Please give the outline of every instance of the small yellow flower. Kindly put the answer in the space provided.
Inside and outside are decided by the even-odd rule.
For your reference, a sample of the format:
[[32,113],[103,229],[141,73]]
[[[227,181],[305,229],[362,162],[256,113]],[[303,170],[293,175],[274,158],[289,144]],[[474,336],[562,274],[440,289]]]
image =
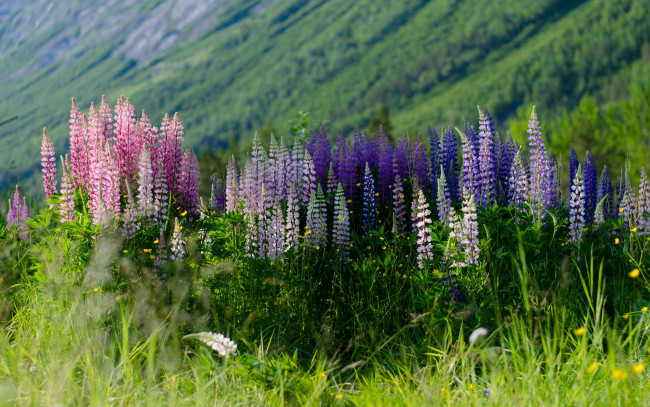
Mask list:
[[97,288],[93,289],[94,292],[97,292],[99,289],[99,287],[95,287]]
[[580,327],[574,330],[574,334],[577,336],[581,336],[585,334],[586,330],[586,328],[584,327]]
[[341,400],[343,397],[343,395],[341,394],[337,394],[335,398],[338,400]]
[[632,371],[637,374],[639,374],[643,372],[646,368],[645,364],[641,363],[637,364],[632,367]]
[[123,253],[128,253],[128,250],[124,249],[126,250],[123,250]]
[[159,239],[157,239],[152,243],[154,244],[158,244],[159,243]]
[[637,229],[639,228],[635,227],[630,230],[632,233],[635,233],[639,230]]
[[153,255],[148,256],[150,257],[150,259],[154,260],[156,257]]
[[353,201],[350,199],[349,199],[345,202],[350,203]]
[[379,193],[375,193],[376,198],[378,195],[379,197]]
[[187,210],[186,210],[179,215],[181,216],[186,216],[187,214]]
[[321,378],[325,378],[326,376],[327,375],[323,372],[322,374],[321,372]]
[[619,212],[622,212],[620,213],[624,212],[624,208],[623,207],[619,209]]
[[356,185],[358,188],[361,184],[362,183],[357,183]]
[[647,307],[642,307],[641,310],[642,312],[646,312],[648,311],[648,307],[646,306]]
[[386,250],[386,246],[383,246],[383,250]]
[[149,253],[153,250],[151,249],[143,249],[143,252],[145,253]]
[[595,362],[594,362],[587,368],[587,372],[591,374],[592,374],[596,371],[599,366],[599,363]]
[[320,248],[320,246],[317,246],[316,249],[319,250]]
[[613,371],[612,374],[613,379],[617,381],[622,381],[627,379],[629,374],[622,369],[618,368]]
[[638,278],[640,274],[640,270],[637,268],[634,269],[628,273],[628,276],[632,278]]
[[115,299],[117,301],[119,301],[121,299],[121,295],[117,295]]
[[469,384],[468,387],[469,390],[473,390],[474,388],[473,384]]
[[626,320],[629,318],[629,314],[627,313],[626,313],[622,315],[622,318]]
[[619,244],[620,241],[619,238],[615,238],[614,241],[615,244]]

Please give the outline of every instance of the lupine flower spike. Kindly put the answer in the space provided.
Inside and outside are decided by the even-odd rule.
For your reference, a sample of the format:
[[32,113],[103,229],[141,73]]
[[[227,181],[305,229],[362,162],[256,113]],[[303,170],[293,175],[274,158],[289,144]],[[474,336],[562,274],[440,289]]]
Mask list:
[[45,193],[45,198],[49,199],[51,195],[57,193],[56,184],[56,175],[57,171],[56,166],[56,160],[54,154],[54,149],[52,141],[48,135],[45,127],[43,130],[43,134],[41,150],[41,161],[43,177],[43,185]]

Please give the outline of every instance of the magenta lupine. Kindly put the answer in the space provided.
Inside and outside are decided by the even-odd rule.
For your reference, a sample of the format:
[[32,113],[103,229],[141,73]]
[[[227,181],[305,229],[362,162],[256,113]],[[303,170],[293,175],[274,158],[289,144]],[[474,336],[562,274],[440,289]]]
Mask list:
[[160,130],[161,144],[159,148],[160,159],[163,161],[167,186],[171,194],[175,195],[180,192],[178,183],[183,155],[182,145],[183,139],[183,126],[176,112],[170,121],[168,114],[165,114]]
[[433,260],[433,249],[431,233],[429,226],[432,222],[430,218],[430,214],[429,205],[426,201],[423,191],[420,189],[417,194],[417,222],[414,226],[414,228],[417,232],[417,246],[418,256],[417,256],[419,268],[423,270],[428,262]]
[[636,209],[637,209],[637,226],[639,235],[645,235],[650,234],[650,187],[646,172],[645,167],[641,168],[639,191],[638,194]]
[[88,183],[89,203],[89,211],[93,218],[93,223],[98,224],[100,216],[99,206],[100,202],[100,190],[104,181],[104,175],[107,170],[107,163],[104,157],[104,149],[99,146],[99,142],[95,142],[91,150],[92,157],[91,158],[89,170],[89,176],[90,180]]
[[184,152],[181,168],[181,172],[179,189],[181,194],[178,203],[181,208],[195,214],[199,214],[199,190],[198,192],[200,174],[198,161],[191,147]]
[[154,217],[160,226],[164,225],[167,218],[168,207],[169,203],[169,191],[167,185],[163,161],[159,161],[155,164],[158,168],[158,170],[155,174],[153,182],[153,205]]
[[129,182],[133,184],[135,180],[135,176],[138,169],[138,161],[141,149],[144,141],[141,132],[139,135],[136,128],[135,110],[129,99],[125,99],[121,97],[116,104],[114,122],[115,157],[119,170],[120,176],[122,183]]
[[304,156],[302,176],[301,191],[301,199],[300,204],[305,205],[309,203],[312,192],[316,193],[316,188],[317,182],[314,164],[310,155],[308,151],[304,151]]
[[393,228],[396,233],[404,233],[406,224],[405,199],[402,180],[398,173],[396,175],[393,184]]
[[297,197],[295,187],[291,184],[289,191],[287,202],[286,218],[284,236],[285,236],[284,243],[285,244],[284,251],[288,252],[298,247],[299,241],[300,227]]
[[529,185],[527,169],[520,148],[515,155],[510,170],[510,174],[508,188],[508,205],[514,207],[520,207],[527,201],[528,197]]
[[496,194],[497,166],[495,158],[495,136],[492,118],[486,108],[483,112],[478,106],[479,114],[479,153],[478,158],[479,180],[479,191],[480,203],[483,208],[486,208],[495,202]]
[[61,223],[75,221],[75,204],[74,200],[75,194],[75,188],[71,171],[71,165],[68,157],[66,154],[65,161],[63,157],[61,157],[62,165],[62,174],[60,204]]
[[234,156],[230,156],[228,160],[226,171],[226,211],[232,213],[238,211],[241,199],[240,197],[239,176],[237,167]]
[[139,227],[138,216],[138,209],[136,205],[130,185],[131,184],[126,180],[127,197],[127,201],[123,216],[122,236],[128,239],[134,239],[136,231]]
[[321,186],[319,184],[316,191],[312,191],[307,212],[307,224],[305,230],[305,246],[317,249],[324,248],[327,242],[326,219],[327,215],[323,193]]
[[53,144],[44,127],[41,150],[41,162],[43,177],[43,185],[45,193],[45,198],[48,199],[53,194],[57,193],[56,183],[57,185],[56,176],[57,172],[54,148]]
[[93,216],[93,224],[102,226],[104,228],[109,226],[114,218],[112,216],[104,199],[104,191],[101,183],[100,183],[97,190],[97,196],[95,210],[92,214]]
[[[72,175],[74,186],[83,185],[87,184],[88,180],[89,170],[88,163],[89,165],[88,156],[87,123],[84,116],[73,97],[72,99],[72,106],[70,112],[69,126],[70,132],[70,155]],[[85,130],[84,128],[84,122],[86,122]]]
[[572,183],[569,208],[569,236],[568,241],[572,243],[579,244],[581,240],[582,233],[586,222],[586,199],[583,181],[582,166],[578,165],[575,177]]
[[182,261],[185,256],[185,247],[186,243],[183,236],[182,227],[179,223],[178,219],[175,217],[174,224],[174,231],[172,235],[172,239],[170,243],[170,249],[171,253],[169,258],[174,261]]
[[472,264],[478,265],[478,261],[480,252],[479,241],[478,237],[479,233],[476,208],[474,197],[467,189],[464,189],[463,194],[463,207],[462,236],[460,240],[465,256],[465,262],[467,265]]
[[140,154],[138,165],[138,202],[137,211],[140,216],[147,218],[155,216],[156,213],[154,205],[154,186],[153,171],[150,150],[148,145],[145,145]]
[[339,254],[339,260],[345,260],[348,258],[350,249],[350,229],[349,214],[342,185],[339,182],[337,188],[334,207],[332,237],[332,244],[336,247]]
[[548,154],[545,147],[539,123],[536,114],[535,107],[533,107],[528,128],[530,156],[530,170],[529,197],[535,221],[540,221],[545,215],[546,211],[549,207],[550,183],[550,179],[549,174],[551,171]]
[[441,167],[440,176],[437,183],[437,202],[438,216],[439,220],[443,223],[445,227],[450,225],[451,220],[449,217],[452,209],[451,205],[451,201],[447,184],[444,168]]
[[462,169],[463,189],[467,189],[469,195],[477,196],[480,197],[481,185],[481,180],[479,170],[479,162],[473,147],[472,141],[462,132],[457,127],[456,129],[460,136],[462,148],[463,162]]

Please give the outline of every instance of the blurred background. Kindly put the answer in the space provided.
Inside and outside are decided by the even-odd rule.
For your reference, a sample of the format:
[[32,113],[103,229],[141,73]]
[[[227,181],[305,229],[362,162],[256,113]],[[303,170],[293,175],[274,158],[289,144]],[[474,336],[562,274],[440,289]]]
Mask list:
[[256,133],[290,137],[290,121],[307,117],[310,126],[325,122],[332,138],[338,129],[349,135],[356,125],[373,133],[382,124],[395,139],[405,132],[428,134],[430,126],[462,125],[464,119],[477,124],[477,105],[487,105],[501,134],[510,131],[516,140],[525,141],[526,124],[532,105],[536,105],[545,136],[561,163],[567,163],[571,141],[581,160],[590,149],[600,171],[606,162],[614,178],[628,157],[635,172],[649,161],[650,93],[650,0],[548,0],[544,1],[424,0],[375,1],[367,0],[111,0],[101,1],[1,0],[0,5],[0,123],[0,166],[0,190],[6,191],[19,182],[32,194],[43,193],[39,186],[41,127],[47,127],[58,154],[67,151],[69,102],[73,96],[84,111],[104,94],[112,106],[121,95],[130,97],[138,111],[145,109],[154,123],[160,123],[164,114],[178,112],[185,126],[185,144],[199,151],[203,167],[218,171],[218,157],[244,151]]

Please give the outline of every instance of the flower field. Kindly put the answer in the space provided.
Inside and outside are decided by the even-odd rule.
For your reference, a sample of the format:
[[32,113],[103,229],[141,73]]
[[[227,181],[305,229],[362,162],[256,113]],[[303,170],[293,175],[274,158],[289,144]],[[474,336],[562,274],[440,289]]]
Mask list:
[[539,405],[647,405],[650,395],[646,366],[650,353],[650,284],[648,280],[650,235],[650,188],[645,169],[625,165],[619,174],[610,174],[605,163],[596,163],[589,152],[580,158],[570,145],[556,156],[547,146],[534,107],[524,135],[499,134],[487,108],[482,107],[461,126],[432,129],[426,137],[408,133],[392,141],[383,131],[370,135],[357,129],[350,137],[320,124],[310,129],[307,124],[265,141],[256,136],[245,157],[232,157],[211,175],[210,195],[200,197],[201,169],[192,148],[183,149],[184,128],[179,115],[165,116],[158,126],[123,97],[112,107],[105,99],[83,112],[73,99],[69,122],[69,151],[56,151],[45,129],[41,148],[44,202],[32,202],[16,185],[0,233],[0,402],[9,405]]

